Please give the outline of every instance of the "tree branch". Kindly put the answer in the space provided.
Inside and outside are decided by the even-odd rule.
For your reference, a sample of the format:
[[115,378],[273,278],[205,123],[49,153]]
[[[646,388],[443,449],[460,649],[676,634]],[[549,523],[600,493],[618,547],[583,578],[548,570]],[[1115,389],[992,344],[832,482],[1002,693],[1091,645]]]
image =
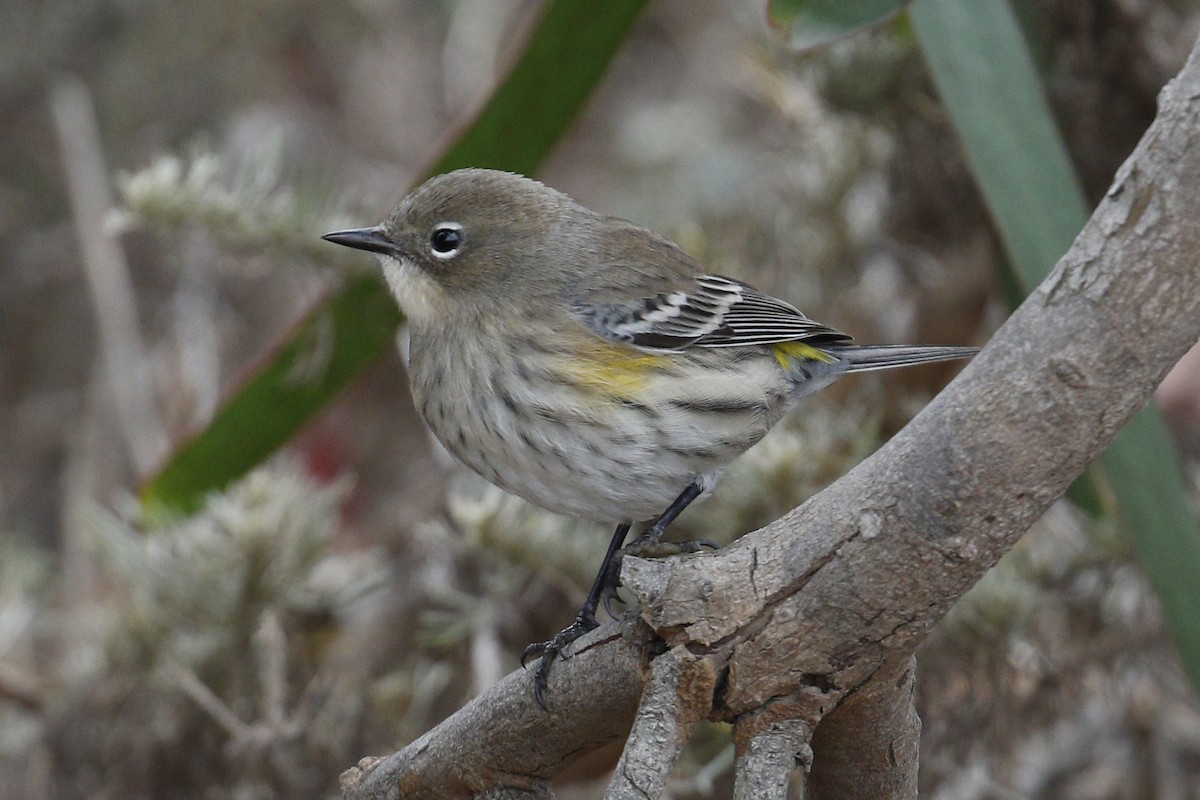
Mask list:
[[[1200,131],[1200,57],[1195,50],[1181,74],[1160,94],[1160,113],[1069,252],[966,370],[895,438],[842,479],[788,515],[722,550],[657,561],[626,558],[622,578],[640,600],[642,620],[670,647],[710,662],[717,680],[712,715],[724,720],[788,720],[808,732],[888,664],[903,663],[954,602],[1008,550],[1145,402],[1170,367],[1200,336]],[[535,710],[529,677],[516,672],[419,740],[385,761],[347,797],[460,797],[495,786],[544,779],[583,753],[626,733],[640,695],[642,675],[634,648],[606,626],[583,641],[580,654],[555,667],[550,715]]]
[[734,800],[786,800],[791,776],[797,764],[801,764],[806,770],[811,767],[813,754],[808,742],[813,733],[803,722],[795,720],[778,720],[761,727],[753,717],[744,716],[735,724],[734,735],[736,747]]
[[637,800],[662,794],[678,756],[695,727],[710,713],[716,678],[716,671],[709,660],[695,657],[685,648],[675,648],[653,660],[650,672],[634,723],[604,800]]
[[577,641],[572,656],[558,660],[550,677],[548,714],[533,701],[531,674],[521,670],[511,673],[435,728],[394,755],[381,759],[365,759],[342,775],[343,796],[360,800],[396,800],[403,797],[442,800],[471,797],[501,788],[522,789],[538,797],[546,780],[582,755],[628,735],[643,689],[642,659],[637,648],[620,634],[617,624],[607,624]]
[[911,655],[881,667],[867,684],[856,690],[822,720],[812,739],[812,750],[817,754],[808,776],[806,797],[810,800],[841,800],[845,798],[873,798],[877,800],[898,800],[917,797],[918,755],[921,724],[914,705],[916,658]]

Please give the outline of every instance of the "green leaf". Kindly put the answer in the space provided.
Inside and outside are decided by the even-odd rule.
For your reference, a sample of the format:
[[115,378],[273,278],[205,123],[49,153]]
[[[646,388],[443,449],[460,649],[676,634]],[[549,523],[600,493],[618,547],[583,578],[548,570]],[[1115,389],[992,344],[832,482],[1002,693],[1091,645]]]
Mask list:
[[482,112],[427,173],[428,177],[467,166],[501,169],[529,175],[535,173],[580,110],[648,0],[557,0],[549,3],[524,52],[502,84],[496,88]]
[[[381,279],[373,274],[349,280],[306,315],[270,356],[224,403],[208,426],[174,452],[163,467],[143,485],[140,498],[150,520],[194,512],[208,493],[225,487],[278,449],[365,367],[392,345],[394,333],[402,318]],[[533,174],[580,110],[648,0],[551,0],[545,7],[522,53],[484,107],[429,170],[431,175],[464,166],[480,166]]]
[[1036,287],[1068,248],[1089,217],[1089,208],[1067,151],[1055,125],[1037,73],[1009,4],[1003,0],[964,3],[957,0],[916,0],[909,9],[910,18],[937,87],[964,144],[967,158],[1020,282],[1026,292]]
[[788,30],[791,44],[798,49],[809,49],[846,36],[863,28],[881,24],[901,10],[910,0],[769,0],[769,17],[772,23]]
[[1196,687],[1200,689],[1200,533],[1195,516],[1186,501],[1186,486],[1176,463],[1174,445],[1157,409],[1151,406],[1134,417],[1104,454],[1103,464],[1117,492],[1121,516],[1131,535],[1135,549],[1162,603],[1164,615],[1185,667]]
[[[1089,207],[1044,98],[1041,83],[1009,3],[998,0],[966,3],[961,0],[915,0],[908,12],[937,87],[963,143],[967,157],[1011,261],[1016,280],[1027,291],[1038,285],[1068,248],[1086,221]],[[1189,506],[1175,452],[1157,410],[1150,406],[1132,419],[1101,458],[1131,538],[1162,603],[1167,623],[1194,684],[1200,689],[1200,541],[1200,525]]]
[[[963,142],[968,161],[1009,256],[1007,283],[1016,285],[1022,297],[1037,286],[1070,245],[1089,217],[1087,202],[1043,94],[1041,82],[1016,19],[1007,2],[969,3],[936,0],[914,2],[908,13],[938,89]],[[1101,512],[1096,472],[1091,471],[1072,485],[1069,496],[1095,516]]]

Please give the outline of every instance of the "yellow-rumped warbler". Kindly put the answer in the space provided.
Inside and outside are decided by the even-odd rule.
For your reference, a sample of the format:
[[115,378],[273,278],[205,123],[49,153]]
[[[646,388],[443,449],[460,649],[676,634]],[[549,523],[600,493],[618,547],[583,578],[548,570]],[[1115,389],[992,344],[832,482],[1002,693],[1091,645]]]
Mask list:
[[633,522],[654,520],[624,552],[647,553],[682,509],[713,486],[725,465],[760,440],[792,404],[848,373],[969,357],[975,348],[928,346],[854,346],[847,335],[809,319],[796,308],[737,280],[711,275],[675,244],[627,221],[598,214],[538,182],[499,170],[465,169],[432,178],[404,198],[381,226],[325,234],[331,242],[380,254],[386,280],[410,323],[410,385],[419,410],[439,440],[457,459],[497,485],[544,508],[570,516],[619,523],[589,596],[574,622],[549,641],[529,646],[523,658],[541,654],[534,694],[541,705],[552,659],[569,643],[596,625],[597,604],[615,590],[619,571],[617,555]]

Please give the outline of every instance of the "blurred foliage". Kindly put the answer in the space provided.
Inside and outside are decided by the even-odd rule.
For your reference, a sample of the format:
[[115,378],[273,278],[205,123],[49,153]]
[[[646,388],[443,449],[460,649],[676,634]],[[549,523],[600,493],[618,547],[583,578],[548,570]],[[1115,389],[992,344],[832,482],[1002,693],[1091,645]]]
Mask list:
[[265,142],[254,151],[257,157],[238,165],[233,175],[218,154],[197,147],[187,158],[164,154],[142,170],[117,174],[116,184],[124,205],[110,216],[114,232],[130,231],[150,225],[165,233],[178,233],[192,226],[202,226],[230,250],[251,252],[269,249],[281,255],[292,253],[314,260],[331,255],[310,233],[332,224],[325,212],[335,200],[299,193],[296,185],[302,177],[284,175],[285,152],[282,143]]
[[310,311],[291,335],[267,360],[266,366],[257,371],[225,403],[217,420],[173,455],[167,465],[142,488],[141,498],[150,521],[165,520],[197,510],[207,493],[257,465],[271,451],[296,433],[297,429],[366,365],[378,359],[392,342],[393,333],[403,318],[392,299],[382,292],[377,276],[361,275],[346,281],[330,298]]
[[225,494],[214,495],[201,512],[148,538],[139,519],[96,510],[87,525],[101,581],[109,587],[107,602],[75,621],[70,668],[57,675],[56,699],[46,707],[47,740],[37,749],[60,768],[48,775],[47,796],[143,796],[155,786],[171,786],[172,797],[269,796],[316,797],[362,743],[361,736],[370,726],[361,686],[337,644],[390,578],[386,562],[376,550],[347,551],[333,547],[339,509],[349,490],[348,481],[321,487],[293,465],[280,464],[255,471]]
[[1007,0],[974,8],[938,0],[921,0],[910,7],[909,16],[939,92],[963,142],[964,150],[1012,264],[1011,268],[1026,294],[1034,289],[1067,250],[1089,217],[1090,212],[1064,142],[1057,130],[1031,56]]
[[816,47],[855,33],[860,29],[882,23],[896,15],[910,0],[769,0],[768,5],[770,18],[773,24],[783,27],[788,33],[793,46],[798,49]]

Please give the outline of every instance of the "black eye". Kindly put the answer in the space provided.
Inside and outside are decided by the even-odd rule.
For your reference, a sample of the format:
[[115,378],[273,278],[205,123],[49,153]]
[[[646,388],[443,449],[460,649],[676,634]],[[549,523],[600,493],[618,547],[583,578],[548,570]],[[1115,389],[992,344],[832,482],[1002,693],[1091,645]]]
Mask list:
[[430,246],[435,256],[444,258],[454,256],[462,246],[464,241],[464,236],[460,226],[455,223],[442,223],[435,228],[430,239]]

